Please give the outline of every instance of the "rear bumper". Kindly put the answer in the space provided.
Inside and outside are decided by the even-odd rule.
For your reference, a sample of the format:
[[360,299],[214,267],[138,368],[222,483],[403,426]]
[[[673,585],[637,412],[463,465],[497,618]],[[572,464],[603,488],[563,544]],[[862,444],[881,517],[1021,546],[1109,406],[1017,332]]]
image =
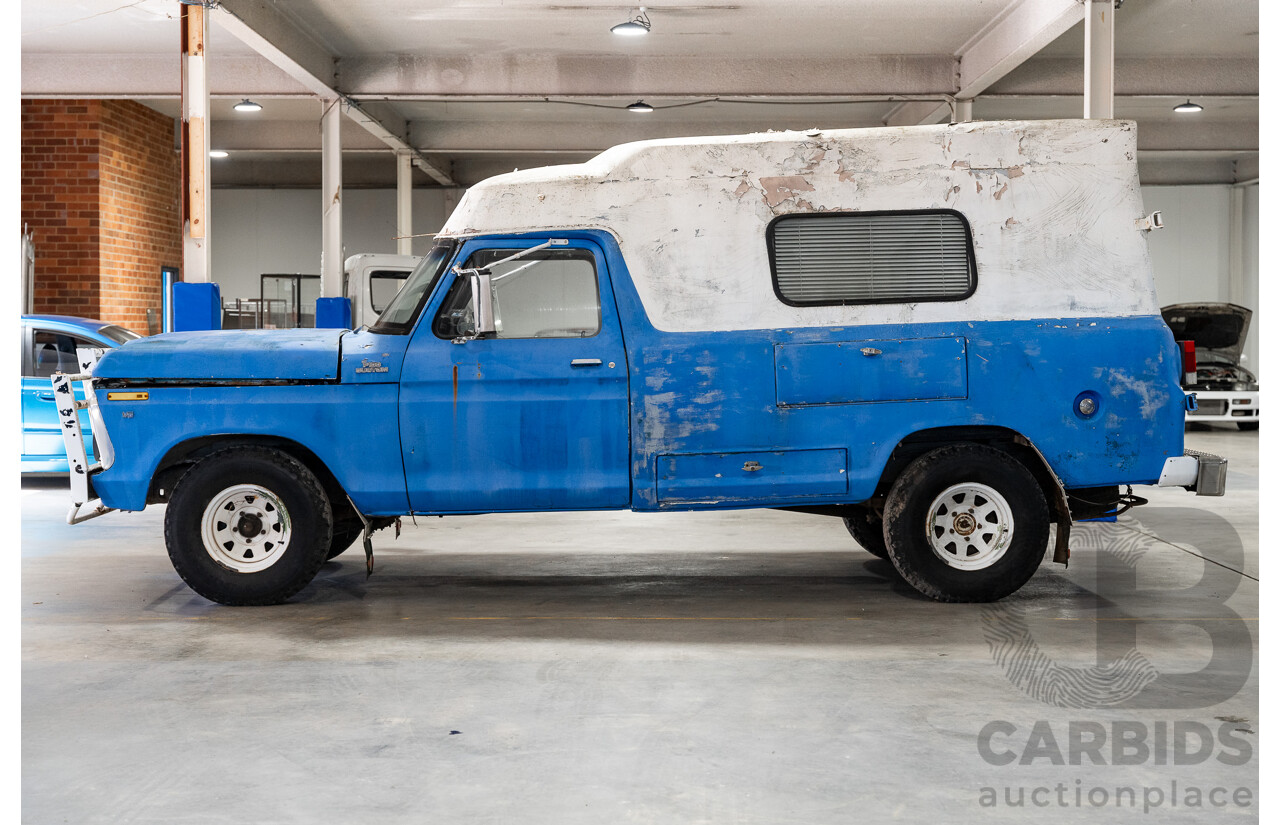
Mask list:
[[1186,449],[1185,455],[1167,458],[1157,484],[1163,487],[1179,486],[1194,492],[1198,495],[1215,496],[1224,496],[1227,466],[1227,460],[1218,456]]

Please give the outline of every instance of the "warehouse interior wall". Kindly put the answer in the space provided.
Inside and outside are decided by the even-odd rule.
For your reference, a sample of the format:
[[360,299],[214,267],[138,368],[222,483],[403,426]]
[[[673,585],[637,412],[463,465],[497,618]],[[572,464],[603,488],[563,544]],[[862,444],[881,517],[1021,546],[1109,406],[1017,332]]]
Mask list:
[[[212,273],[224,300],[259,298],[261,274],[320,274],[322,214],[322,199],[319,189],[277,189],[231,188],[212,190],[210,222]],[[397,253],[396,191],[392,189],[344,189],[343,214],[344,258],[359,252]],[[418,188],[413,191],[412,211],[414,235],[438,232],[457,197],[450,190]],[[432,238],[420,236],[413,241],[413,254],[423,255],[430,249]]]
[[[1259,207],[1258,184],[1242,186],[1220,185],[1181,186],[1143,186],[1142,191],[1145,210],[1162,212],[1165,228],[1147,234],[1160,306],[1189,302],[1233,302],[1258,312],[1259,263],[1258,248]],[[1255,316],[1245,348],[1245,366],[1256,374],[1260,373],[1258,341],[1259,318]],[[1233,234],[1239,248],[1233,261]],[[1233,212],[1233,196],[1241,202]]]
[[159,318],[161,287],[160,267],[182,265],[180,210],[181,176],[174,121],[137,102],[125,100],[31,100],[21,101],[22,222],[32,230],[35,252],[34,311],[99,318],[147,333],[149,309],[153,322]]
[[[1145,186],[1141,189],[1147,211],[1162,210],[1166,227],[1148,235],[1160,305],[1192,301],[1232,301],[1257,310],[1258,278],[1258,186],[1199,185],[1195,186]],[[213,270],[224,297],[258,297],[261,273],[320,273],[321,201],[318,189],[215,189],[212,194]],[[347,256],[361,252],[396,252],[395,189],[357,189],[344,192],[344,241]],[[457,190],[414,189],[413,221],[415,234],[435,232],[442,226],[457,197]],[[1231,282],[1232,190],[1238,188],[1242,195],[1240,276]],[[1246,348],[1249,368],[1258,371],[1257,329],[1255,325]],[[421,255],[429,248],[431,238],[421,237],[414,240],[414,253]]]

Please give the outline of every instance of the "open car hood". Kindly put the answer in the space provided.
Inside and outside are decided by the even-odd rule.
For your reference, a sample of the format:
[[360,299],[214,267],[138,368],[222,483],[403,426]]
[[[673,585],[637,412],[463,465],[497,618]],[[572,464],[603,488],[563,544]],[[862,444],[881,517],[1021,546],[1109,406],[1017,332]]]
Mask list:
[[1165,321],[1171,329],[1176,340],[1194,340],[1199,359],[1211,354],[1216,359],[1238,365],[1246,341],[1252,315],[1252,311],[1244,307],[1229,303],[1204,302],[1170,305],[1162,308],[1161,312]]
[[292,329],[288,330],[227,330],[169,333],[135,340],[104,354],[94,372],[94,378],[169,381],[220,382],[286,380],[305,381],[336,380],[338,375],[339,341],[345,330],[333,329]]

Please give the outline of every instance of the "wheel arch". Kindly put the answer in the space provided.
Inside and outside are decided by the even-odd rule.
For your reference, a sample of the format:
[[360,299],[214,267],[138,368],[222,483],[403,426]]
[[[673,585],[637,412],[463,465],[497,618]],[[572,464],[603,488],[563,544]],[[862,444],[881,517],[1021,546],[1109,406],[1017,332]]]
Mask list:
[[884,497],[896,479],[909,464],[920,456],[936,448],[957,443],[974,443],[986,445],[1006,452],[1028,469],[1039,484],[1049,509],[1051,519],[1057,526],[1054,561],[1065,564],[1068,556],[1067,549],[1072,518],[1065,488],[1043,455],[1030,439],[1018,431],[1006,427],[990,425],[968,425],[928,428],[914,432],[901,439],[892,450],[880,477],[873,502],[877,508],[882,507]]
[[293,457],[314,473],[329,498],[335,519],[353,509],[344,488],[326,464],[311,450],[299,442],[280,436],[257,434],[220,434],[195,437],[173,446],[161,459],[152,475],[147,496],[147,504],[166,502],[179,478],[192,466],[212,453],[231,447],[252,446],[274,448]]

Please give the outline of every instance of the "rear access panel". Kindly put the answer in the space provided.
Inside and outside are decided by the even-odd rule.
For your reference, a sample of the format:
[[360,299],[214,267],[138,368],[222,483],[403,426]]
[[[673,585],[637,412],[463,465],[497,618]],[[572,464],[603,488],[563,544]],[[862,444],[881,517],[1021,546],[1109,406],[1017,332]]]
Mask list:
[[847,453],[844,448],[832,449],[658,455],[657,460],[657,490],[660,507],[687,503],[748,502],[844,495],[848,491]]
[[775,345],[775,366],[778,407],[893,401],[960,399],[967,397],[966,339],[961,336],[899,340],[895,339]]

